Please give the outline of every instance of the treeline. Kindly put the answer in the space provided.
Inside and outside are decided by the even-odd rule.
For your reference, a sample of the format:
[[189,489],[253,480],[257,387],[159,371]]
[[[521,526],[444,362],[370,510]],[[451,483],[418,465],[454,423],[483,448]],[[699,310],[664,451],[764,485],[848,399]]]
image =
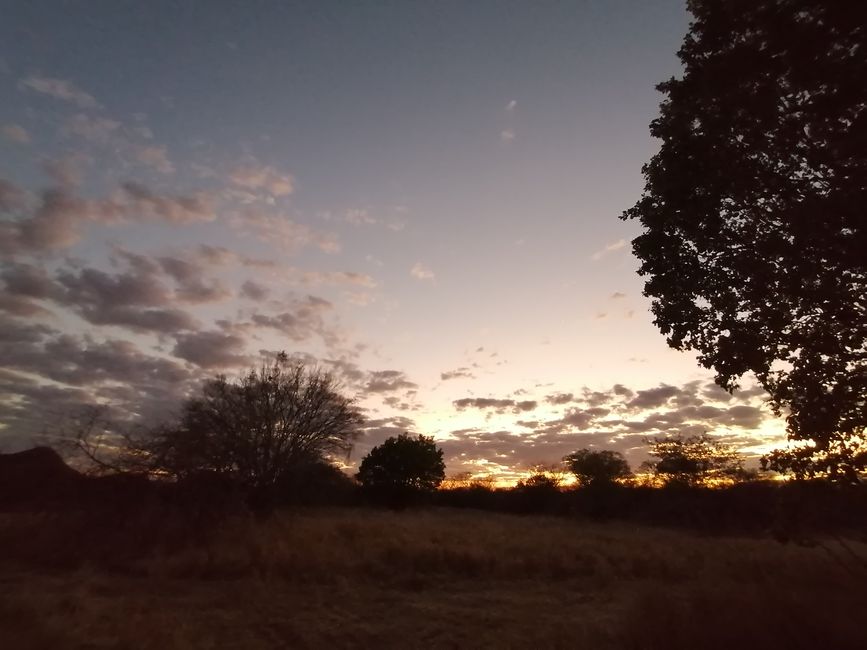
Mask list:
[[265,516],[280,507],[328,505],[388,507],[448,506],[518,513],[542,513],[732,530],[779,530],[781,536],[800,534],[797,529],[837,530],[864,526],[867,499],[863,486],[842,483],[761,481],[755,472],[745,471],[742,458],[732,447],[711,436],[667,437],[649,441],[652,458],[634,474],[622,455],[612,450],[580,449],[563,458],[563,468],[575,477],[574,485],[563,486],[554,472],[537,472],[510,488],[496,488],[489,482],[469,479],[445,481],[443,453],[433,438],[403,434],[382,442],[361,460],[356,476],[349,476],[338,465],[363,429],[364,418],[356,403],[340,394],[333,375],[278,356],[275,361],[232,382],[221,376],[206,382],[200,394],[185,401],[177,417],[156,427],[121,433],[95,415],[83,419],[68,435],[79,465],[86,460],[90,473],[103,477],[99,483],[65,477],[56,464],[51,471],[37,466],[6,477],[0,486],[0,507],[44,503],[68,507],[73,495],[86,495],[88,508],[104,500],[133,509],[157,503],[210,514],[243,510]]

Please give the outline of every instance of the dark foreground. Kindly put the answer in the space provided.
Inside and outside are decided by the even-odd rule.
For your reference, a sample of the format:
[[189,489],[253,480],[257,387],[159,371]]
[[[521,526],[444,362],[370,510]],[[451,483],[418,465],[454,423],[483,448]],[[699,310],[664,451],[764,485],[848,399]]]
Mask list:
[[404,512],[324,509],[283,513],[263,523],[244,518],[192,535],[187,522],[166,512],[128,516],[0,514],[0,635],[4,648],[151,648],[163,650],[201,648],[622,648],[867,648],[865,565],[867,546],[851,540],[823,539],[810,548],[761,538],[711,536],[623,524],[587,524],[570,519],[447,510]]

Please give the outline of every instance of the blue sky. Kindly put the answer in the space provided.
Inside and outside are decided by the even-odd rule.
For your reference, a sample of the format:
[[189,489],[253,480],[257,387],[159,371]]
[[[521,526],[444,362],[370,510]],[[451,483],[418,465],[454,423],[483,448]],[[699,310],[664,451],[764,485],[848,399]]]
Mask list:
[[676,52],[690,21],[682,2],[642,2],[46,2],[8,3],[0,30],[0,227],[4,324],[0,443],[10,448],[28,444],[38,432],[58,429],[67,413],[92,400],[110,405],[118,415],[151,421],[216,372],[236,373],[280,349],[334,370],[367,411],[371,426],[353,458],[389,435],[405,430],[435,435],[446,448],[449,470],[516,474],[587,445],[618,448],[637,464],[648,436],[705,430],[731,438],[752,453],[779,439],[782,429],[752,389],[733,397],[714,390],[692,356],[670,351],[652,323],[628,242],[638,230],[616,218],[641,195],[641,166],[656,150],[647,128],[661,101],[654,84],[680,72]]

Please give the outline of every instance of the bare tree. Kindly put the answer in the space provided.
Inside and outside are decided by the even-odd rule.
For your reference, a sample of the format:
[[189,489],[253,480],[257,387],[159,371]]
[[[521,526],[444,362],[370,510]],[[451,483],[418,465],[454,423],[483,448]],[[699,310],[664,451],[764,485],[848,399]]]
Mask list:
[[302,466],[348,452],[358,435],[363,418],[352,400],[341,395],[335,377],[327,372],[290,361],[281,353],[274,363],[249,372],[236,382],[229,382],[225,376],[219,376],[204,385],[201,396],[190,399],[185,403],[178,423],[157,429],[142,446],[149,459],[152,471],[182,478],[206,472],[228,475],[249,493],[267,499]]

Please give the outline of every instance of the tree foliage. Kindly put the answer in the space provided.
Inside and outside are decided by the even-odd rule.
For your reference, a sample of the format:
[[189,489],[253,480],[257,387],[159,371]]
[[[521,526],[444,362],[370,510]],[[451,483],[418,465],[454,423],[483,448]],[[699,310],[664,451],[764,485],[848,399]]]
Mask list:
[[689,0],[694,20],[679,53],[685,73],[657,86],[666,96],[650,133],[663,141],[659,151],[644,168],[646,183],[642,197],[622,218],[639,220],[645,230],[633,243],[657,325],[675,349],[697,351],[701,365],[716,370],[716,382],[732,391],[745,373],[752,371],[770,395],[777,414],[786,413],[791,448],[768,456],[771,468],[855,480],[867,461],[865,438],[867,382],[867,80],[867,3],[808,0]]
[[742,456],[731,446],[706,434],[694,436],[671,436],[650,440],[650,454],[659,460],[649,463],[651,469],[667,483],[686,485],[711,485],[718,482],[728,482],[746,477],[748,473],[744,470]]
[[623,456],[619,452],[608,450],[597,450],[582,449],[567,455],[564,459],[566,466],[576,477],[581,486],[592,487],[607,486],[613,484],[616,480],[628,477],[631,473],[629,465]]
[[429,492],[436,489],[445,478],[445,465],[443,459],[443,452],[436,444],[433,438],[420,435],[415,439],[405,433],[395,437],[390,437],[380,445],[374,447],[362,460],[357,477],[364,487],[372,490],[395,493],[400,492]]
[[148,439],[142,449],[153,470],[182,478],[204,472],[212,472],[230,476],[249,492],[267,498],[292,478],[293,472],[336,454],[348,452],[359,431],[363,418],[351,400],[339,394],[335,379],[331,374],[290,361],[282,354],[270,365],[263,365],[258,371],[252,370],[235,383],[221,376],[206,382],[200,396],[187,400],[178,423],[163,427]]

